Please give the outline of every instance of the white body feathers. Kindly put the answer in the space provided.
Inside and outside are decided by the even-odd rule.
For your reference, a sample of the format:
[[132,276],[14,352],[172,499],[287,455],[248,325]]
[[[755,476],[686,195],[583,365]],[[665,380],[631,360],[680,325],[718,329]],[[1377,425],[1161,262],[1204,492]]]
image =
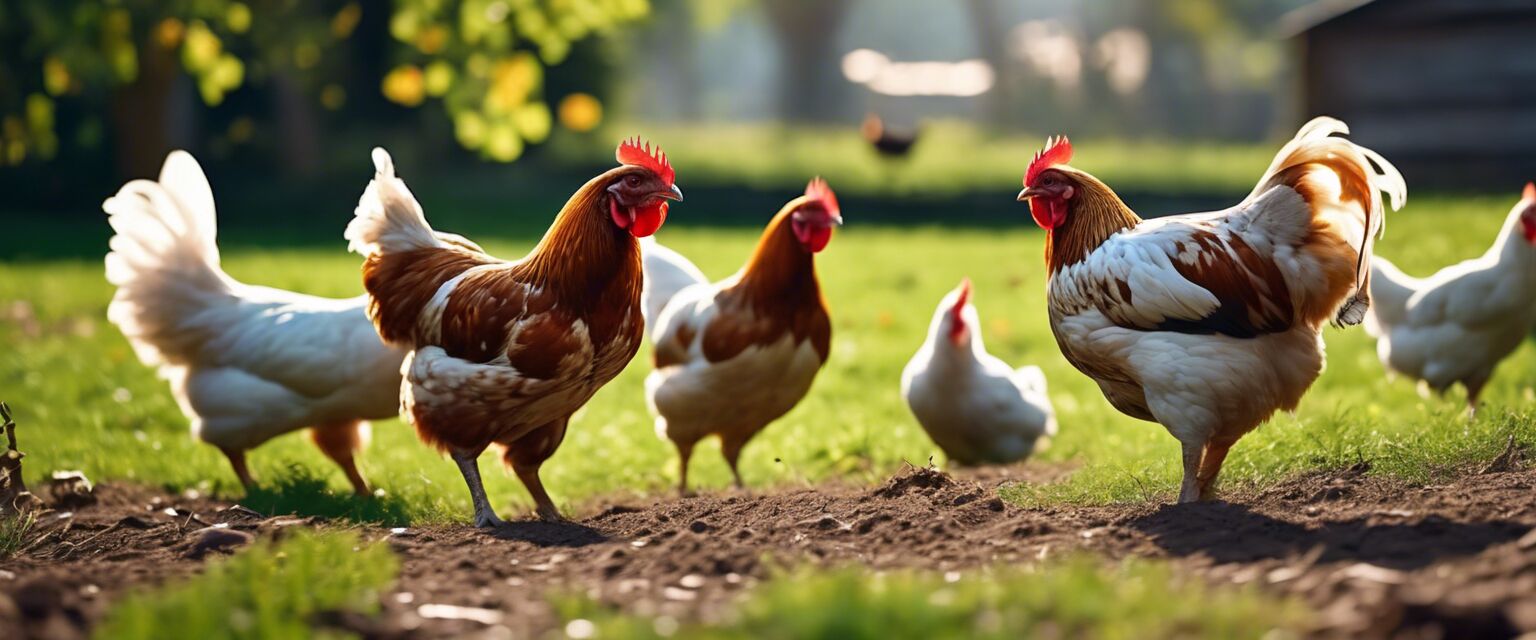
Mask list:
[[134,180],[102,204],[116,233],[106,260],[107,279],[118,287],[107,317],[121,329],[142,361],[167,378],[184,413],[192,420],[192,433],[208,443],[228,450],[243,450],[290,431],[320,424],[392,417],[398,412],[399,369],[404,353],[381,343],[364,311],[366,298],[328,299],[236,282],[220,269],[213,198],[203,173],[191,155],[178,151],[169,155],[158,181]]
[[1373,305],[1365,328],[1378,339],[1378,356],[1386,368],[1421,381],[1438,393],[1459,382],[1467,387],[1472,402],[1500,361],[1520,345],[1536,322],[1536,248],[1523,238],[1521,217],[1536,201],[1523,198],[1511,211],[1492,246],[1481,256],[1445,268],[1423,280],[1407,275],[1390,262],[1379,258],[1373,265],[1372,289]]
[[949,336],[955,320],[951,312],[960,293],[953,290],[939,303],[925,341],[903,370],[901,381],[901,394],[922,427],[951,460],[964,464],[1010,463],[1027,458],[1044,439],[1056,435],[1057,424],[1043,372],[1037,366],[1026,366],[1016,370],[986,351],[980,332],[979,317],[974,307],[967,303],[961,313],[967,334],[958,342]]

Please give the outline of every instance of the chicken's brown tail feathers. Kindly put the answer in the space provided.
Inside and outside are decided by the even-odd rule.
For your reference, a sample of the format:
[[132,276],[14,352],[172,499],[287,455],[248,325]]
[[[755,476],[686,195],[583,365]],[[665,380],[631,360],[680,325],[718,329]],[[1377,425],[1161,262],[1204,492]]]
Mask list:
[[1340,136],[1348,135],[1348,127],[1338,119],[1322,116],[1309,121],[1279,152],[1249,198],[1254,198],[1276,186],[1287,186],[1299,192],[1313,209],[1314,219],[1321,218],[1340,232],[1356,254],[1353,293],[1341,302],[1333,317],[1334,324],[1344,326],[1357,324],[1364,320],[1370,301],[1370,262],[1375,239],[1383,232],[1385,214],[1381,194],[1385,192],[1393,210],[1400,209],[1406,200],[1406,184],[1397,169],[1377,153]]

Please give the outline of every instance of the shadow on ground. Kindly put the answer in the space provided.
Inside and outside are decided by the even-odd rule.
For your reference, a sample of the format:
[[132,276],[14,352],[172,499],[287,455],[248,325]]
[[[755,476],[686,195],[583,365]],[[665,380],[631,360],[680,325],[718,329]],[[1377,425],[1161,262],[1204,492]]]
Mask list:
[[301,516],[316,516],[389,526],[404,526],[410,523],[408,507],[401,499],[391,496],[358,496],[350,492],[340,493],[330,487],[327,480],[302,467],[294,466],[290,473],[284,474],[274,483],[263,483],[248,490],[244,498],[239,501],[245,507],[267,515],[291,514]]
[[1245,505],[1211,502],[1161,507],[1153,513],[1130,522],[1129,526],[1175,557],[1203,554],[1220,563],[1241,563],[1306,555],[1319,562],[1358,561],[1399,570],[1419,569],[1443,558],[1472,555],[1489,547],[1520,538],[1531,526],[1512,521],[1456,522],[1433,514],[1413,522],[1383,523],[1378,520],[1403,518],[1397,515],[1410,512],[1385,510],[1375,516],[1306,523],[1288,521],[1257,512]]

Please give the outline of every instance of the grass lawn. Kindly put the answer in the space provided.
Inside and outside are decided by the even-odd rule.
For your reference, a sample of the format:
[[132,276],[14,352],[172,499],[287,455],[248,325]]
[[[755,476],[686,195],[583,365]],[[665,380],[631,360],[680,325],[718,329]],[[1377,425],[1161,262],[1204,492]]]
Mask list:
[[[817,261],[834,319],[833,357],[806,401],[747,446],[743,474],[753,488],[882,479],[902,463],[944,462],[898,397],[899,372],[923,338],[934,304],[965,275],[973,279],[989,350],[1015,365],[1034,363],[1045,369],[1062,430],[1053,445],[1026,464],[1071,465],[1077,470],[1060,484],[1011,487],[1004,496],[1019,503],[1172,500],[1179,476],[1177,443],[1159,426],[1121,416],[1061,357],[1045,323],[1042,239],[1021,204],[1012,226],[893,226],[860,222],[886,212],[845,206],[848,224]],[[18,238],[5,246],[0,266],[0,398],[13,406],[30,474],[79,468],[95,481],[123,480],[220,494],[261,510],[350,517],[390,524],[468,521],[469,497],[453,464],[430,451],[398,419],[378,423],[360,465],[383,499],[354,500],[339,471],[298,432],[278,438],[249,455],[261,487],[245,495],[219,452],[192,439],[164,381],[138,362],[104,312],[113,292],[101,274],[106,224],[98,218],[0,214]],[[968,572],[957,581],[932,573],[794,570],[747,593],[720,626],[706,627],[616,613],[579,595],[550,594],[570,634],[609,637],[885,637],[894,631],[938,637],[1015,637],[1028,634],[1098,637],[1185,636],[1256,637],[1300,625],[1306,614],[1289,603],[1244,589],[1210,588],[1179,579],[1158,562],[1130,562],[1109,568],[1084,560]],[[1260,485],[1293,473],[1372,461],[1372,472],[1425,480],[1496,454],[1511,433],[1526,446],[1536,442],[1536,349],[1528,341],[1499,369],[1476,421],[1465,419],[1459,390],[1447,399],[1421,399],[1410,382],[1385,378],[1370,338],[1356,329],[1327,331],[1328,368],[1295,415],[1280,415],[1243,440],[1226,462],[1225,486]],[[636,129],[661,142],[692,184],[737,184],[790,197],[806,178],[798,167],[815,165],[853,203],[933,203],[932,219],[947,219],[970,202],[943,198],[996,191],[1005,199],[1038,140],[988,140],[976,130],[939,123],[905,162],[880,166],[851,130],[817,131],[714,127],[709,135],[655,128]],[[320,607],[371,611],[394,577],[395,563],[383,545],[362,545],[350,534],[329,533],[257,545],[195,577],[119,602],[101,630],[105,637],[160,637],[182,628],[243,637],[287,637],[302,630],[292,625]],[[595,497],[670,492],[676,481],[675,451],[654,435],[641,388],[651,358],[647,351],[575,417],[564,445],[543,469],[546,485],[566,508]],[[233,199],[221,238],[226,271],[247,282],[342,298],[360,293],[357,259],[339,238],[351,203],[269,221],[262,215],[282,193]],[[1242,196],[1268,161],[1274,147],[1080,143],[1078,163],[1130,194],[1190,194]],[[1415,275],[1479,254],[1489,245],[1516,193],[1475,197],[1414,194],[1408,209],[1392,216],[1378,251]],[[521,185],[453,191],[424,176],[419,194],[431,218],[504,256],[522,255],[552,213],[536,199],[503,206],[501,191],[520,193]],[[740,225],[744,212],[724,210],[718,194],[679,205],[659,237],[718,279],[739,268],[759,231]],[[491,471],[486,486],[503,515],[522,515],[531,503],[511,474]],[[692,483],[705,491],[728,486],[729,474],[712,441],[695,454]],[[556,144],[554,153],[606,164],[609,150]],[[0,556],[7,541],[21,533],[0,531]],[[313,601],[285,596],[310,591]]]
[[[859,225],[860,211],[846,211],[849,224],[817,260],[834,319],[833,357],[806,401],[749,445],[743,456],[744,477],[754,488],[839,478],[864,481],[883,477],[904,460],[916,464],[943,459],[906,410],[898,394],[899,371],[923,338],[934,303],[964,275],[973,278],[988,347],[1011,364],[1037,363],[1045,369],[1059,414],[1061,435],[1036,461],[1082,465],[1064,484],[1015,489],[1012,499],[1098,502],[1172,499],[1177,479],[1177,443],[1160,427],[1121,416],[1060,356],[1045,324],[1041,242],[1021,206],[1015,229],[907,228]],[[94,480],[133,480],[174,489],[197,488],[237,497],[242,494],[220,453],[192,439],[165,383],[137,361],[121,335],[103,318],[111,293],[99,259],[13,261],[0,264],[0,393],[14,408],[29,470],[80,469]],[[1528,343],[1503,365],[1485,394],[1486,406],[1474,423],[1464,419],[1459,392],[1446,401],[1421,399],[1410,382],[1387,380],[1362,329],[1328,330],[1328,368],[1294,416],[1281,415],[1243,440],[1226,463],[1227,486],[1270,481],[1287,473],[1370,460],[1376,471],[1418,478],[1496,453],[1510,432],[1526,443],[1536,442],[1536,349]],[[251,506],[325,514],[348,514],[385,522],[465,520],[469,513],[468,495],[454,466],[419,443],[410,429],[392,420],[375,425],[373,445],[361,457],[362,471],[387,497],[364,503],[345,497],[343,476],[299,433],[278,438],[249,456],[263,489],[246,499]],[[565,506],[599,495],[667,491],[676,480],[675,451],[654,435],[641,392],[650,357],[646,352],[575,417],[565,444],[544,468],[546,485]],[[1483,197],[1414,197],[1408,209],[1391,217],[1378,251],[1416,275],[1479,253],[1491,242],[1514,193]],[[357,257],[345,253],[340,239],[329,249],[256,249],[238,237],[224,253],[224,267],[239,280],[324,295],[358,294]],[[755,229],[698,227],[710,214],[680,207],[658,238],[691,257],[713,278],[736,270],[756,239]],[[524,511],[530,503],[515,477],[496,471],[487,474],[487,489],[503,513]],[[694,483],[703,488],[724,487],[730,476],[711,443],[694,458]],[[504,257],[519,255],[534,241],[458,229]]]

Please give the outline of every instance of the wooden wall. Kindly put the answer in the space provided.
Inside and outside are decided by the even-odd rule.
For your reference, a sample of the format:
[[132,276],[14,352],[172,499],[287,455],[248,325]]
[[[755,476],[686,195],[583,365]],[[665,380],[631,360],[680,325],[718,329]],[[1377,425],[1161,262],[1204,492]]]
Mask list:
[[1410,185],[1437,188],[1507,188],[1513,193],[1528,180],[1536,179],[1536,0],[1380,0],[1312,27],[1298,36],[1303,58],[1304,104],[1308,115],[1329,114],[1349,122],[1358,141],[1379,151],[1402,170]]

